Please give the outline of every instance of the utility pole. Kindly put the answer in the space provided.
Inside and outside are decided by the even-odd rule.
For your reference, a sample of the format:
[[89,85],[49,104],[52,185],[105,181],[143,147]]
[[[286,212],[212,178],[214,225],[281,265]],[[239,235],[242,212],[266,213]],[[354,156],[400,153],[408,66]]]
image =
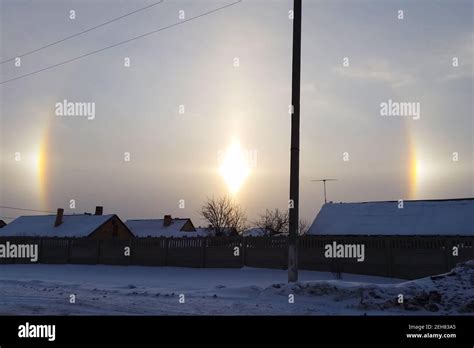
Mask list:
[[290,174],[290,198],[289,217],[288,258],[288,282],[296,282],[298,279],[298,255],[297,244],[299,213],[299,154],[300,132],[300,85],[301,63],[301,29],[302,7],[302,0],[294,0],[294,5],[293,10],[294,14],[293,25],[293,41],[292,64],[292,106],[291,129]]
[[337,181],[337,179],[319,179],[317,180],[310,180],[312,181],[323,182],[324,190],[324,203],[327,203],[326,192],[326,181]]

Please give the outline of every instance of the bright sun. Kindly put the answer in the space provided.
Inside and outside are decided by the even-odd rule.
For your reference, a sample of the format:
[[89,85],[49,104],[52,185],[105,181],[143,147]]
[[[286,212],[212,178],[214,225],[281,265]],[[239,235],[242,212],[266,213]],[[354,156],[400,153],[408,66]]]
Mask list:
[[250,169],[244,152],[241,148],[239,142],[234,140],[230,146],[226,150],[223,154],[223,157],[219,169],[220,174],[221,174],[225,181],[231,194],[236,194],[239,190],[244,181],[250,173]]

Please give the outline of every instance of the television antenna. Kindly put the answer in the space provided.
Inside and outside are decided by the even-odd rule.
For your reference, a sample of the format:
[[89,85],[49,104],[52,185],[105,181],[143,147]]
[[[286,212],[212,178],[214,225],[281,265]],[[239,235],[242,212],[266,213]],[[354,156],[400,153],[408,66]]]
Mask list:
[[324,201],[325,205],[327,203],[326,188],[326,181],[338,181],[337,179],[333,179],[325,178],[323,179],[318,179],[312,180],[310,181],[317,182],[323,182],[324,190]]

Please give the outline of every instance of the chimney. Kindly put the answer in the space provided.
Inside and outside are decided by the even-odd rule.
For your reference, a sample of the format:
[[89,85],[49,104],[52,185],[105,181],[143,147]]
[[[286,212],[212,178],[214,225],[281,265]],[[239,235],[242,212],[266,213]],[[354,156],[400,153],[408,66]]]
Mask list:
[[57,227],[62,224],[64,209],[60,208],[58,208],[57,211],[56,218],[55,222],[54,227]]
[[101,206],[96,206],[95,210],[95,214],[93,215],[103,215],[103,207]]
[[163,225],[166,227],[171,225],[172,220],[172,216],[170,215],[166,215],[165,214],[164,219]]

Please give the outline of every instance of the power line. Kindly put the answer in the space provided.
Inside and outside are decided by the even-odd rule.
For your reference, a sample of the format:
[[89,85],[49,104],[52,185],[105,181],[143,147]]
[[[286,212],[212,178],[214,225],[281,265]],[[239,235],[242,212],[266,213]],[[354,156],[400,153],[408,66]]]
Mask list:
[[56,212],[50,211],[40,210],[24,208],[15,207],[7,206],[0,206],[0,208],[15,210],[24,211],[35,212],[50,213],[54,213]]
[[23,57],[39,51],[70,39],[81,35],[91,31],[107,25],[111,23],[136,13],[150,8],[159,4],[163,3],[163,0],[152,4],[128,13],[121,16],[108,21],[85,30],[75,34],[71,35],[59,40],[46,45],[25,53],[17,56],[13,58],[0,62],[2,64],[12,61],[19,57]]
[[50,66],[21,76],[4,81],[0,82],[0,85],[17,80],[30,76],[34,75],[41,72],[52,69],[54,68],[83,58],[118,46],[162,31],[184,24],[188,22],[205,16],[224,9],[242,2],[242,0],[238,0],[238,1],[228,4],[201,14],[161,28],[146,33],[106,47],[99,49],[65,61]]

